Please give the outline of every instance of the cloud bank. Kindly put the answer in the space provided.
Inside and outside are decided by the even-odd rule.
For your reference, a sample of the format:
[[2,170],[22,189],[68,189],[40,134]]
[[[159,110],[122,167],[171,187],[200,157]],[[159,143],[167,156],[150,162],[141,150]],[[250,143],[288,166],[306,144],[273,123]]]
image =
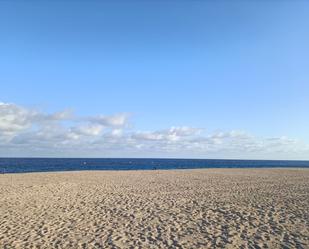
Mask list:
[[88,157],[168,157],[217,158],[288,159],[309,159],[309,146],[301,141],[284,136],[280,137],[258,137],[244,131],[225,131],[207,132],[203,129],[185,126],[177,126],[155,131],[142,131],[133,129],[130,123],[130,114],[124,113],[109,115],[102,115],[81,117],[68,110],[54,113],[48,113],[10,103],[0,103],[0,156],[4,157],[17,156]]

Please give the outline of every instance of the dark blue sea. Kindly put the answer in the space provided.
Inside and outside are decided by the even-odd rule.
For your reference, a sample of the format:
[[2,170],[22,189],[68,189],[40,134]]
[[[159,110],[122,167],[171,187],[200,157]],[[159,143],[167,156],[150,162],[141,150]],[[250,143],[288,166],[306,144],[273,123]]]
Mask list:
[[265,168],[269,167],[273,168],[282,167],[295,167],[309,168],[309,161],[296,161],[262,160],[229,160],[207,159],[132,159],[124,158],[122,159],[110,158],[44,158],[0,158],[0,173],[14,173],[37,172],[69,171],[90,170],[153,170],[160,169],[164,170],[173,169],[187,169],[210,168]]

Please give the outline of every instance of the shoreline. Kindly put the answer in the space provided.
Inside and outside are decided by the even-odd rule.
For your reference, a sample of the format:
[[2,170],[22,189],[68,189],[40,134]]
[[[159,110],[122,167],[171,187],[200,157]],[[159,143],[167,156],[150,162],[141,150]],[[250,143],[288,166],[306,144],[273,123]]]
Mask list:
[[300,167],[296,166],[298,167],[221,167],[199,168],[192,168],[160,169],[134,169],[122,170],[124,169],[117,170],[113,169],[109,170],[104,169],[102,170],[93,170],[89,169],[81,170],[82,169],[74,170],[69,170],[47,171],[39,171],[19,172],[1,172],[0,175],[5,175],[16,174],[20,175],[25,174],[40,174],[61,173],[69,173],[96,172],[156,172],[163,171],[161,172],[178,171],[189,171],[210,170],[251,170],[249,169],[256,170],[309,170],[309,167]]

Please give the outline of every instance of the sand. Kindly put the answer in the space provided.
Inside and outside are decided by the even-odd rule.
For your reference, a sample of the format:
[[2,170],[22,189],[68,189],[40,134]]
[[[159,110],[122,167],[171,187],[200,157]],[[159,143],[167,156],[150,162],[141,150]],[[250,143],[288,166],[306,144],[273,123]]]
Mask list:
[[100,171],[12,174],[0,175],[0,248],[309,248],[309,169],[206,169],[202,170],[154,171]]

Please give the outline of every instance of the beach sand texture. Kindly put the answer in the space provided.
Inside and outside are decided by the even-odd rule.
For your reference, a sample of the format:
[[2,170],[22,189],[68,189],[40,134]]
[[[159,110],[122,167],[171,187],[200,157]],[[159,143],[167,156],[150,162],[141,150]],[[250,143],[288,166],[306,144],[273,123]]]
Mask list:
[[309,248],[309,169],[204,169],[202,170],[146,171],[99,171],[17,174],[0,174],[0,248]]

